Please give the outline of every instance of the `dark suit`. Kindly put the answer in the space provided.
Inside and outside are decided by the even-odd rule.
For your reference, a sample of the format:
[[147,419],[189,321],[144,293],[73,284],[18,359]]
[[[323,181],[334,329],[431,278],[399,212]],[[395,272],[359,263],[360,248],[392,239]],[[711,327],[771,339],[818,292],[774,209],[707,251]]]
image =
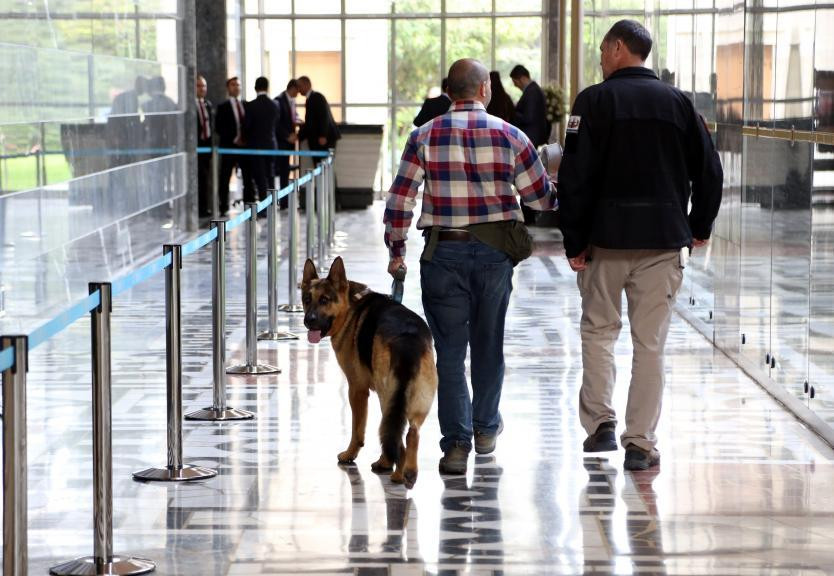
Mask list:
[[[544,92],[536,82],[531,81],[527,86],[517,104],[514,124],[526,134],[536,148],[546,143],[549,137],[551,126],[547,120],[546,103]],[[522,209],[525,223],[530,224],[535,222],[535,212],[522,203]]]
[[[212,207],[211,196],[211,153],[200,153],[198,157],[198,208],[200,216],[210,216]],[[198,109],[197,114],[197,132],[198,136],[197,143],[197,147],[211,147],[213,144],[213,108],[211,103],[208,99],[204,99],[204,109],[200,111],[199,102],[197,105]],[[207,138],[204,130],[203,121],[207,124]]]
[[[273,150],[277,148],[277,143],[275,133],[280,114],[280,110],[277,104],[265,94],[259,94],[256,99],[246,103],[245,111],[244,134],[247,148]],[[258,192],[258,197],[261,201],[266,198],[273,179],[272,165],[274,157],[268,156],[249,156],[250,167],[253,181]],[[248,202],[255,200],[251,197],[247,197],[244,189],[244,200]]]
[[536,82],[530,82],[524,91],[516,106],[515,125],[522,130],[536,147],[546,144],[550,134],[551,126],[547,119],[546,102],[544,92]]
[[[285,91],[275,98],[280,110],[280,116],[276,128],[276,135],[277,145],[279,150],[294,150],[295,145],[288,140],[291,135],[295,133],[295,125],[292,110],[287,92]],[[283,188],[289,184],[289,156],[280,156],[275,159],[276,172],[279,179],[279,187]]]
[[[298,135],[300,140],[307,140],[309,149],[324,151],[335,147],[337,141],[341,136],[332,114],[329,104],[323,95],[311,90],[307,97],[306,104],[305,123]],[[325,145],[318,144],[319,137],[324,137],[326,141]],[[318,164],[322,159],[314,157],[314,164]]]
[[[229,182],[236,166],[241,169],[244,192],[244,197],[254,198],[254,191],[247,156],[228,154],[222,154],[220,158],[220,167],[218,188],[220,212],[224,215],[229,209]],[[227,100],[218,105],[215,120],[215,126],[219,141],[219,148],[235,148],[242,147],[234,142],[238,134],[238,128],[235,113],[232,108],[232,100]],[[245,104],[240,103],[242,110]],[[241,135],[243,127],[241,125]]]
[[418,114],[414,119],[413,124],[418,127],[422,126],[431,120],[446,113],[449,109],[452,103],[450,98],[446,94],[442,94],[434,98],[425,99],[421,109]]

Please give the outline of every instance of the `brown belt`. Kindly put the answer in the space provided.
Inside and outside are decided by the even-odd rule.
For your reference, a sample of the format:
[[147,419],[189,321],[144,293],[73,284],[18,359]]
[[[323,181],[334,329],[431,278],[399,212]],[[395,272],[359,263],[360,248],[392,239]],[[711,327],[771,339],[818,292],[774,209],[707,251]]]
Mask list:
[[453,241],[466,242],[470,241],[473,237],[471,233],[467,231],[463,230],[440,230],[437,237],[439,241]]

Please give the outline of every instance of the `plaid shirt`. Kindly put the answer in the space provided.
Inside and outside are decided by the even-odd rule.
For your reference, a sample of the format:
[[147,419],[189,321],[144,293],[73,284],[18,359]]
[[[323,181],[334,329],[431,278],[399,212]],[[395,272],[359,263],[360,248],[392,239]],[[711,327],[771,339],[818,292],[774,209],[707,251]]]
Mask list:
[[439,226],[445,228],[463,228],[472,224],[513,220],[524,221],[513,185],[526,205],[539,210],[553,210],[557,208],[556,192],[534,148],[523,132],[498,118],[487,114],[482,102],[471,100],[455,101],[448,112],[412,132],[405,146],[397,175],[389,191],[384,218],[386,229],[384,238],[392,259],[405,256],[407,235],[412,219],[418,188],[424,182],[422,213],[417,224],[418,229]]

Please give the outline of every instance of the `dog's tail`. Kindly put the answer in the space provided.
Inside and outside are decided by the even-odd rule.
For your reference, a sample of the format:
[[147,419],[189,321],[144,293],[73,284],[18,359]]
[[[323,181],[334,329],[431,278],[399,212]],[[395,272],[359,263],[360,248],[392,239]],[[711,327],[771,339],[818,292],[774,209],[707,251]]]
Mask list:
[[407,394],[409,386],[417,374],[424,346],[419,343],[410,335],[404,335],[391,342],[390,347],[391,357],[393,362],[392,369],[396,387],[391,397],[386,410],[382,417],[379,431],[383,455],[393,464],[399,461],[403,435],[407,420]]

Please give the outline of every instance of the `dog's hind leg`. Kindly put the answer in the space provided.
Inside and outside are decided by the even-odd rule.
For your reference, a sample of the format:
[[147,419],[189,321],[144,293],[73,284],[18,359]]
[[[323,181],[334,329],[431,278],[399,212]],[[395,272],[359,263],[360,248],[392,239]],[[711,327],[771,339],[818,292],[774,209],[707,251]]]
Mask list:
[[351,440],[347,449],[338,455],[338,459],[339,463],[344,464],[353,462],[364,445],[368,406],[369,390],[366,386],[355,386],[349,383],[349,402],[351,407],[352,417],[352,427]]

